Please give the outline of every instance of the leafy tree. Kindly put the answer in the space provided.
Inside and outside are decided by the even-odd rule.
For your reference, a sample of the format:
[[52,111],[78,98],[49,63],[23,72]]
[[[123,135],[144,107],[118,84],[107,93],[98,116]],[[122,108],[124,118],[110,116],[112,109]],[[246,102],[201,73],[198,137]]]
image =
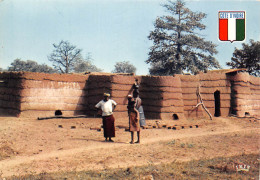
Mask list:
[[92,63],[92,59],[90,54],[88,54],[86,58],[87,59],[81,59],[76,62],[74,66],[74,72],[78,73],[85,72],[100,72],[103,70],[99,68],[98,68],[94,65]]
[[81,49],[77,49],[76,46],[72,45],[67,41],[63,41],[63,40],[58,44],[53,44],[54,48],[53,52],[48,56],[49,61],[53,62],[53,67],[62,73],[68,73],[72,71],[76,62],[81,60],[82,58],[81,51],[82,51]]
[[136,71],[136,67],[133,65],[129,63],[131,62],[127,61],[123,61],[121,62],[117,62],[115,65],[115,67],[113,71],[111,72],[114,73],[135,73]]
[[81,60],[78,62],[77,63],[74,68],[74,72],[78,73],[85,72],[100,72],[103,70],[99,68],[98,69],[95,65],[94,66],[90,60]]
[[57,72],[56,70],[51,67],[50,67],[45,64],[38,64],[37,62],[30,60],[24,61],[20,59],[15,59],[11,64],[11,65],[12,66],[8,67],[8,71],[25,71],[36,72],[53,73]]
[[170,15],[159,17],[156,20],[154,25],[155,29],[150,32],[149,39],[153,41],[153,45],[150,49],[148,61],[147,59],[146,62],[151,64],[150,74],[155,73],[159,75],[172,75],[177,73],[180,74],[184,71],[195,73],[198,71],[206,70],[210,68],[220,68],[218,61],[212,56],[217,53],[216,45],[209,41],[207,41],[203,38],[199,37],[198,30],[204,30],[205,26],[200,21],[207,16],[206,14],[199,12],[193,12],[185,7],[185,3],[181,0],[177,0],[176,2],[168,1],[168,4],[163,5],[167,10],[170,14]]
[[246,68],[248,73],[255,76],[260,76],[260,41],[255,41],[251,39],[250,41],[250,45],[243,43],[242,45],[242,49],[239,49],[235,48],[235,50],[231,59],[231,62],[230,62],[225,63],[229,66],[231,66],[232,69],[237,68]]

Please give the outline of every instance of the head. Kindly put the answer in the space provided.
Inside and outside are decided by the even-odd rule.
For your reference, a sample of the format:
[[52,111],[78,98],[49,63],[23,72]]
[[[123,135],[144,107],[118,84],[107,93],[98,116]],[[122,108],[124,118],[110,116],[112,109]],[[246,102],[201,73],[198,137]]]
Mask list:
[[130,94],[126,97],[128,98],[128,102],[132,101],[132,95]]
[[133,92],[133,97],[136,98],[139,96],[139,91],[138,90]]
[[127,97],[128,99],[132,99],[132,95],[130,93]]
[[104,101],[107,101],[109,99],[110,95],[109,93],[104,93]]

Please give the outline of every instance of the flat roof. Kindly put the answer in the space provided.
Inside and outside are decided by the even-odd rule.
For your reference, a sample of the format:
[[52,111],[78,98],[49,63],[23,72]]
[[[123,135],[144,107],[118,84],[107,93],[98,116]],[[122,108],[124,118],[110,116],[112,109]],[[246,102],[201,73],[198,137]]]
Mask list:
[[240,71],[244,71],[248,69],[245,68],[241,68],[237,69],[221,69],[208,71],[208,73],[226,73],[226,74]]

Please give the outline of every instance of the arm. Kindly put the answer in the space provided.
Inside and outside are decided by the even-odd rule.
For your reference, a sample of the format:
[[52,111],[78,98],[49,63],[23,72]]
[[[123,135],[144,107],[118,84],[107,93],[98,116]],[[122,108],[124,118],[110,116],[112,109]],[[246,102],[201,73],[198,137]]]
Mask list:
[[113,113],[115,109],[117,104],[114,100],[110,100],[112,101],[112,111]]
[[113,105],[113,111],[112,109],[113,113],[116,107],[116,105]]
[[136,109],[139,109],[141,105],[141,100],[142,99],[138,98],[136,100],[136,106],[135,104]]
[[95,105],[95,110],[96,110],[98,115],[101,115],[102,113],[101,104],[101,100],[99,103]]

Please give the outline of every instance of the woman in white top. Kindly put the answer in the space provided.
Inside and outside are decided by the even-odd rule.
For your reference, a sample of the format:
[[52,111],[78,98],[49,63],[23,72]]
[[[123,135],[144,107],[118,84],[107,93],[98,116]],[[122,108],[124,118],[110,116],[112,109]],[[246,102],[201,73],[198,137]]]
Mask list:
[[[103,124],[104,133],[105,141],[113,142],[112,137],[115,137],[115,124],[114,126],[115,119],[113,115],[113,112],[116,107],[117,103],[113,100],[109,99],[110,95],[109,93],[104,93],[104,99],[99,102],[99,103],[95,105],[95,107],[102,110],[102,114]],[[108,139],[109,137],[109,141]]]

